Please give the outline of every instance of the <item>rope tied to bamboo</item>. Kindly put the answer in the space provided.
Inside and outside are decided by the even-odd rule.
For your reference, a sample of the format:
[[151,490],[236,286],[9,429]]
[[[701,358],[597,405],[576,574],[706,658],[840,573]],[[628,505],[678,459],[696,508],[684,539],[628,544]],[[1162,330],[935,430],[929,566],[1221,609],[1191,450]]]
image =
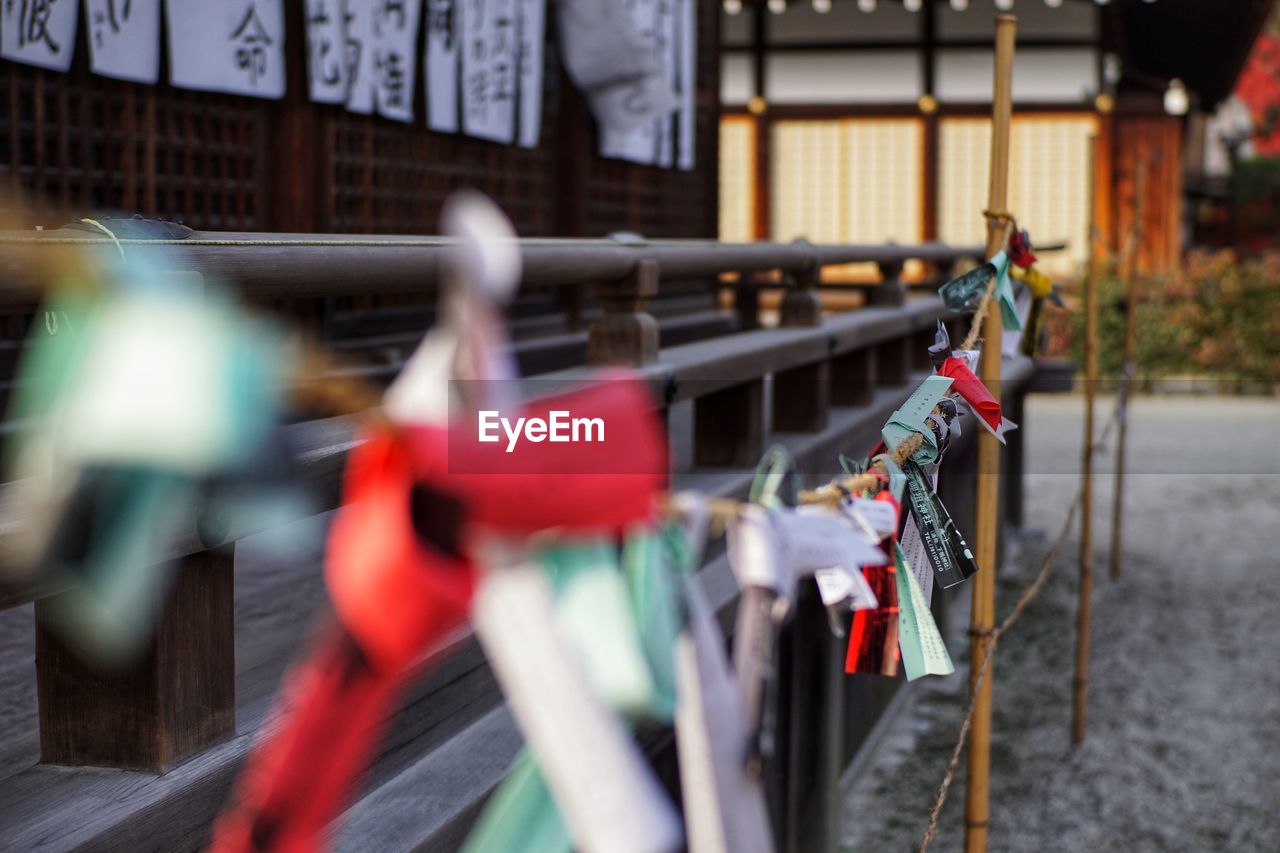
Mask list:
[[[1062,526],[1035,579],[1022,593],[1010,612],[996,627],[989,629],[970,629],[970,635],[989,639],[979,670],[970,690],[968,706],[942,782],[935,797],[928,824],[919,848],[919,853],[926,853],[936,833],[938,822],[968,737],[976,707],[976,700],[984,683],[1000,638],[1016,621],[1042,590],[1050,577],[1068,537],[1083,501],[1083,487],[1073,499]],[[1118,406],[1113,412],[1100,437],[1089,449],[1095,454],[1103,449],[1113,428],[1119,420]]]

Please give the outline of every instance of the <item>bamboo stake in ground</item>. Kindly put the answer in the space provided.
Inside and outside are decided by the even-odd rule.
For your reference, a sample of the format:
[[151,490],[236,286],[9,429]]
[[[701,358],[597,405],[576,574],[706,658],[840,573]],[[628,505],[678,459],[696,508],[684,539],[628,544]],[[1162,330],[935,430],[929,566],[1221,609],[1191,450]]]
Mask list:
[[1092,511],[1092,467],[1094,451],[1094,402],[1098,371],[1097,360],[1097,260],[1099,256],[1094,208],[1096,199],[1096,167],[1096,137],[1090,137],[1089,158],[1089,259],[1084,281],[1085,321],[1085,343],[1084,350],[1085,372],[1084,438],[1082,452],[1082,491],[1076,657],[1073,690],[1072,741],[1077,745],[1084,740],[1086,728],[1093,564]]
[[[981,569],[973,579],[971,626],[970,672],[971,691],[977,682],[995,624],[995,589],[1000,465],[999,444],[987,431],[980,431],[978,446],[978,468],[976,506],[976,558]],[[1002,14],[996,18],[996,38],[988,218],[987,254],[988,258],[1004,248],[1007,220],[991,215],[1007,210],[1012,75],[1016,29],[1016,17]],[[991,662],[976,697],[970,744],[967,784],[965,849],[970,853],[986,850],[989,797],[991,698],[995,661]],[[996,399],[1000,399],[1002,322],[1000,310],[993,305],[985,318],[983,354],[981,360],[981,378]]]
[[1123,543],[1123,505],[1128,411],[1135,369],[1136,339],[1135,313],[1137,304],[1135,293],[1137,287],[1139,250],[1141,239],[1147,162],[1140,156],[1136,161],[1134,217],[1130,232],[1132,240],[1124,271],[1126,290],[1126,307],[1122,385],[1119,390],[1121,397],[1119,410],[1117,447],[1115,459],[1115,489],[1112,511],[1111,545],[1109,567],[1111,580],[1117,580],[1121,574]]

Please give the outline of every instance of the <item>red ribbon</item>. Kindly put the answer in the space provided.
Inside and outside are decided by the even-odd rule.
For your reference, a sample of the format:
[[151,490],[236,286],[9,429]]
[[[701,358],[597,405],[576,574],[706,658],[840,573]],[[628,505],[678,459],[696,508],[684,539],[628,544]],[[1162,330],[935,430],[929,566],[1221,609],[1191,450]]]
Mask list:
[[1032,252],[1028,235],[1024,230],[1013,234],[1010,240],[1008,255],[1012,264],[1021,268],[1028,269],[1037,262],[1037,256]]
[[938,374],[952,378],[952,390],[959,394],[993,431],[997,433],[1002,420],[1000,404],[996,401],[983,383],[976,377],[963,360],[954,356],[945,360],[938,369]]
[[479,442],[476,422],[372,429],[350,456],[344,487],[344,505],[333,522],[325,562],[325,575],[338,625],[330,625],[305,660],[286,675],[274,733],[257,743],[236,786],[234,799],[215,827],[213,849],[220,852],[258,850],[310,851],[323,848],[325,829],[356,789],[396,702],[428,652],[441,647],[449,634],[467,619],[476,579],[471,549],[480,528],[514,536],[554,527],[577,533],[616,531],[653,514],[656,493],[667,481],[667,450],[650,394],[640,381],[626,377],[524,406],[519,416],[548,419],[553,410],[604,421],[602,440],[576,443],[520,442],[507,454],[507,442]]
[[[891,561],[888,566],[862,568],[863,574],[877,596],[879,606],[873,610],[859,610],[853,614],[846,654],[845,671],[850,674],[869,674],[891,676],[896,675],[899,656],[897,630],[898,612],[899,608],[894,567]],[[901,514],[901,505],[888,490],[880,490],[873,499],[890,502]],[[897,541],[896,530],[889,542]]]

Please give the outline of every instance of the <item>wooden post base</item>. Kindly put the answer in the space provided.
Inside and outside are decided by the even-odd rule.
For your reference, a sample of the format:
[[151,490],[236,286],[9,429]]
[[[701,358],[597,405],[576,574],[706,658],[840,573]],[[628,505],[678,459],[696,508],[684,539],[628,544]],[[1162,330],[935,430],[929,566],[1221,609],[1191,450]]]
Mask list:
[[701,467],[730,467],[747,468],[755,466],[763,452],[764,434],[763,413],[763,381],[756,379],[699,397],[694,401],[694,465]]
[[235,663],[233,603],[233,546],[183,558],[150,648],[127,669],[110,673],[87,665],[47,626],[51,598],[36,602],[36,661],[42,762],[78,766],[84,765],[163,772],[198,752],[235,735]]
[[622,281],[594,288],[595,295],[604,312],[588,327],[587,355],[590,365],[616,365],[641,366],[656,361],[659,347],[659,330],[656,320],[646,311],[647,301],[658,293],[658,266],[654,260],[641,260],[637,265],[633,274]]
[[848,352],[835,357],[831,361],[830,380],[831,378],[830,397],[831,405],[844,406],[861,406],[870,404],[873,398],[876,383],[875,376],[875,352],[871,349],[862,349]]
[[773,383],[773,427],[774,431],[797,432],[817,432],[826,428],[828,417],[828,405],[830,389],[830,361],[822,361],[796,367],[775,373]]

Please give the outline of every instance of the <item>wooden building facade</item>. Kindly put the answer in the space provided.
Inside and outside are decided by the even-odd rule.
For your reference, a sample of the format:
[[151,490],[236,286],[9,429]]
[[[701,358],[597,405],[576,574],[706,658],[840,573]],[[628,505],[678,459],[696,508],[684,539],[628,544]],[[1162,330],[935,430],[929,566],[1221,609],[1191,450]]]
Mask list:
[[452,190],[466,185],[487,192],[507,210],[522,235],[599,236],[623,229],[655,237],[702,237],[714,235],[718,96],[718,5],[699,2],[697,163],[693,172],[634,165],[597,156],[595,124],[556,56],[553,14],[549,15],[541,134],[538,146],[529,150],[427,131],[421,84],[417,88],[414,123],[404,124],[309,101],[307,95],[303,3],[285,3],[287,94],[282,101],[185,91],[162,81],[154,87],[113,80],[90,73],[85,27],[80,27],[74,63],[67,75],[0,60],[0,210],[10,227],[55,226],[98,210],[171,218],[201,230],[434,234],[440,202]]
[[[723,4],[720,234],[724,239],[809,239],[855,242],[939,240],[960,244],[980,241],[987,175],[993,22],[1000,10],[994,0],[899,2],[731,2]],[[1087,252],[1090,146],[1095,164],[1094,215],[1108,250],[1119,251],[1133,225],[1135,163],[1148,162],[1141,267],[1155,272],[1177,265],[1183,242],[1183,176],[1188,127],[1186,116],[1167,109],[1163,98],[1174,77],[1184,82],[1190,111],[1210,110],[1227,94],[1272,3],[1246,0],[1224,4],[1210,16],[1192,0],[1117,0],[1101,7],[1090,0],[1022,0],[1012,5],[1019,25],[1010,205],[1041,243],[1069,243],[1048,265],[1060,274],[1077,271]]]

